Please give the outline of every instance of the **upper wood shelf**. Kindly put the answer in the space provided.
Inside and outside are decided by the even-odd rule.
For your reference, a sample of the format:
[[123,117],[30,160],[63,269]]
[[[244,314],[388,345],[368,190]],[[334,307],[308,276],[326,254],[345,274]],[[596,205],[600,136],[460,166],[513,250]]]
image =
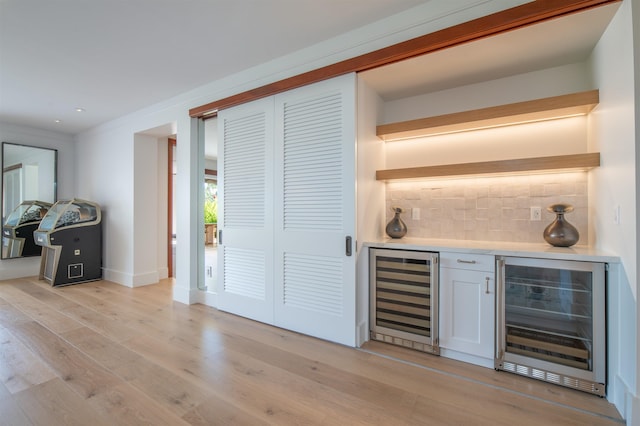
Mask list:
[[575,115],[581,115],[589,113],[599,102],[599,90],[588,91],[534,100],[491,107],[443,115],[381,125],[377,126],[377,136],[386,141],[398,140],[421,137],[437,134],[457,132],[509,125],[526,122],[540,121]]
[[600,153],[586,153],[580,154],[506,160],[440,165],[398,169],[380,170],[376,171],[376,180],[403,179],[408,179],[479,174],[513,173],[522,172],[581,169],[588,169],[600,166]]

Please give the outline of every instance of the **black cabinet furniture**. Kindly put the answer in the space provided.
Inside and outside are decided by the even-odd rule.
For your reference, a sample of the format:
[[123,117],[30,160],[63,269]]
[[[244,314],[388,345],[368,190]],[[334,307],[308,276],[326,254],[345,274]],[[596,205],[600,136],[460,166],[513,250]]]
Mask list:
[[42,247],[40,278],[48,282],[53,286],[61,286],[102,279],[102,245],[101,210],[98,204],[88,201],[77,199],[56,202],[40,223],[38,230],[34,232],[36,243]]

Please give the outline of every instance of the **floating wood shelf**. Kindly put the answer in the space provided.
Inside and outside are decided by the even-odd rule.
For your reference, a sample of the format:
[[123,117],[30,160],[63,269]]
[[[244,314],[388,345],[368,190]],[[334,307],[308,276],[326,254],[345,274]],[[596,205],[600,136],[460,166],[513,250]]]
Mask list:
[[509,125],[528,122],[540,121],[589,113],[599,103],[599,90],[588,91],[522,102],[467,111],[407,121],[387,124],[377,126],[377,136],[386,141],[398,140],[421,137],[437,134],[450,133]]
[[400,169],[380,170],[376,171],[376,180],[404,179],[468,175],[473,174],[488,174],[542,171],[580,169],[588,169],[600,166],[600,153],[586,153],[580,154],[530,158],[507,160],[441,165]]

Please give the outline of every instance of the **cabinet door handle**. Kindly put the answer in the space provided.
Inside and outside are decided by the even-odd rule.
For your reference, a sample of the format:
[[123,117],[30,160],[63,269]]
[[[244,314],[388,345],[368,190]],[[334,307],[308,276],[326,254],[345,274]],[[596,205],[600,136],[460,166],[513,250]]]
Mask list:
[[345,248],[346,256],[351,256],[352,254],[352,238],[351,236],[347,236],[345,240],[346,247]]
[[474,260],[471,260],[457,259],[457,263],[470,264],[475,264],[478,263]]
[[485,278],[486,282],[486,288],[485,293],[488,294],[490,293],[489,287],[490,277],[487,277]]

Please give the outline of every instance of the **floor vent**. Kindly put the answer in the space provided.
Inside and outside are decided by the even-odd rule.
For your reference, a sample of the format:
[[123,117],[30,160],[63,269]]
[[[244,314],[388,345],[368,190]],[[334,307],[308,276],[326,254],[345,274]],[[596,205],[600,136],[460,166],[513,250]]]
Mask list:
[[380,341],[420,351],[425,352],[432,354],[439,355],[439,347],[415,341],[392,336],[377,332],[371,332],[369,337],[373,340]]
[[540,380],[587,392],[603,397],[606,395],[606,388],[604,384],[598,383],[550,372],[543,370],[507,361],[496,361],[495,368],[501,370]]

